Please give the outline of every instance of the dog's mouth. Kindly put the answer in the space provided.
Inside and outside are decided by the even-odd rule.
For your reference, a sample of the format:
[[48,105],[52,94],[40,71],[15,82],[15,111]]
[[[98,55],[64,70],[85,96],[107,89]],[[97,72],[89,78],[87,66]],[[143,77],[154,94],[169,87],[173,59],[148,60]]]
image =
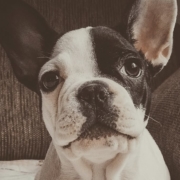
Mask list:
[[127,134],[124,134],[118,131],[114,128],[113,127],[109,127],[106,125],[101,123],[97,123],[93,125],[92,126],[81,133],[78,138],[68,144],[62,147],[65,148],[69,148],[73,142],[79,141],[85,139],[93,140],[94,139],[98,140],[98,139],[110,137],[115,136],[113,137],[118,136],[122,136],[130,140],[134,139],[136,137],[131,136]]

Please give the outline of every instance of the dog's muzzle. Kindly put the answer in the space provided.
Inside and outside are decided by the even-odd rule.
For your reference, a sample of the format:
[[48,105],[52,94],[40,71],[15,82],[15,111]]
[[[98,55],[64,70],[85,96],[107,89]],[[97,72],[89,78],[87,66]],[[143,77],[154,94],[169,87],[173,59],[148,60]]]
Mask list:
[[88,138],[93,139],[93,138],[97,139],[101,137],[105,137],[113,135],[118,135],[119,133],[120,132],[116,131],[116,126],[115,122],[116,122],[118,118],[118,114],[119,110],[115,107],[113,107],[112,103],[114,96],[113,98],[113,93],[110,92],[108,87],[105,83],[98,81],[93,81],[83,84],[79,89],[77,95],[77,97],[80,103],[81,107],[81,111],[84,116],[87,117],[87,121],[82,125],[81,133],[79,137],[80,138]]

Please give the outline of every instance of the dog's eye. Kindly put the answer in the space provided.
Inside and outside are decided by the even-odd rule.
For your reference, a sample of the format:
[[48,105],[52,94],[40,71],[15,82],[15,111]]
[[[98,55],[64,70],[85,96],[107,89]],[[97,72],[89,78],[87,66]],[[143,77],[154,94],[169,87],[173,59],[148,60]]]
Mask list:
[[136,59],[130,59],[132,60],[127,60],[124,65],[122,69],[122,72],[127,75],[131,77],[138,77],[140,76],[142,72],[142,68],[140,64],[138,63]]
[[51,91],[55,89],[59,83],[60,82],[60,78],[57,72],[48,72],[44,74],[41,79],[41,87],[43,91]]

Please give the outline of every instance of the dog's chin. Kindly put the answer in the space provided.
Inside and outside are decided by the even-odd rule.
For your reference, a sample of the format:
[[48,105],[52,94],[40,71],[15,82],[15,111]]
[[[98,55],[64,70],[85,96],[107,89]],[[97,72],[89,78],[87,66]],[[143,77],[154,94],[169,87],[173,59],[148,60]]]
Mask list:
[[131,137],[130,135],[124,134],[121,133],[112,128],[107,127],[99,124],[96,124],[81,134],[78,138],[62,148],[62,149],[67,156],[67,158],[83,158],[94,163],[102,163],[112,159],[118,154],[121,153],[127,153],[131,151],[137,147],[138,142],[137,137]]
[[89,128],[82,132],[80,134],[77,139],[76,139],[68,144],[69,145],[64,146],[64,148],[68,148],[75,142],[86,141],[90,142],[96,140],[94,141],[98,141],[102,139],[106,139],[111,137],[115,137],[122,136],[125,138],[129,139],[133,139],[136,138],[129,135],[118,132],[117,130],[111,127],[109,127],[105,125],[98,123],[97,123],[95,124]]

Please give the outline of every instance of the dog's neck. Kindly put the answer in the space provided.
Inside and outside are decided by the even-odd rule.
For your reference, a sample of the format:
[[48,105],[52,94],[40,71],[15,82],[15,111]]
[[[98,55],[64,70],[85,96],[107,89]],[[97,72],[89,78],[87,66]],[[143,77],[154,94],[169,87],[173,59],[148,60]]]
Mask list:
[[[134,149],[133,152],[125,153],[120,153],[110,160],[100,163],[93,163],[83,158],[76,159],[72,160],[67,159],[62,152],[62,149],[55,145],[56,150],[61,163],[60,175],[59,179],[66,180],[119,180],[123,179],[127,177],[129,179],[137,179],[133,176],[134,174],[134,170],[135,172],[138,167],[139,156],[141,145],[136,148],[138,149]],[[128,177],[131,176],[133,177]]]

